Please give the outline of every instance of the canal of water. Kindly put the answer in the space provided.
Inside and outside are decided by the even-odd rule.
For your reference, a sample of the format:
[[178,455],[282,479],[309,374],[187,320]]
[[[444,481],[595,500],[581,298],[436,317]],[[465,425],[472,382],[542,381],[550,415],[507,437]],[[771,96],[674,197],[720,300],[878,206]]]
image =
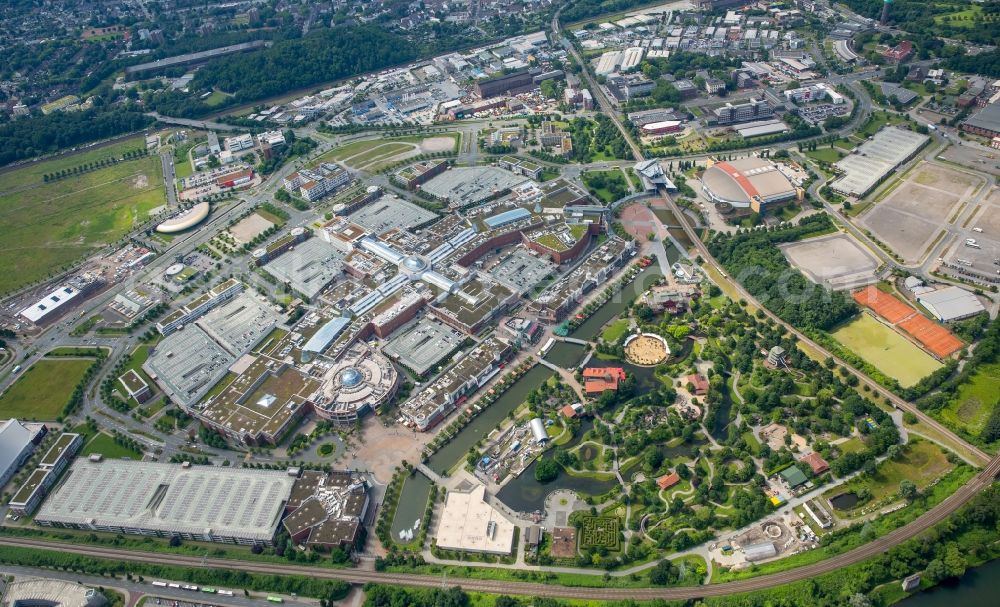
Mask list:
[[427,465],[436,472],[440,473],[449,469],[458,461],[465,457],[470,447],[494,430],[509,413],[526,400],[527,395],[553,375],[551,370],[541,365],[536,365],[512,385],[494,402],[481,412],[448,443],[429,458]]
[[[639,273],[630,285],[626,285],[622,290],[614,295],[570,334],[571,337],[588,341],[593,341],[607,322],[616,317],[624,310],[630,302],[645,291],[661,274],[658,266],[653,264]],[[671,247],[668,250],[668,257],[672,262],[676,259],[677,253],[675,248]],[[674,257],[670,257],[672,249]]]
[[[545,496],[556,490],[571,490],[586,495],[599,495],[605,493],[617,484],[616,479],[600,480],[587,477],[572,476],[564,471],[552,482],[543,484],[535,480],[534,471],[537,460],[531,464],[516,478],[508,482],[497,494],[498,499],[514,511],[529,512],[543,509]],[[593,419],[586,418],[581,421],[580,427],[572,440],[559,448],[566,450],[571,450],[583,442],[586,435],[593,427]]]
[[545,360],[565,369],[573,369],[583,360],[586,351],[586,347],[580,344],[576,344],[567,342],[557,342],[549,351],[545,357]]
[[413,534],[413,539],[415,539],[425,512],[431,486],[431,481],[421,473],[417,472],[406,479],[403,486],[391,526],[391,536],[394,541],[400,544],[406,544],[410,542],[400,538],[400,530],[410,530]]

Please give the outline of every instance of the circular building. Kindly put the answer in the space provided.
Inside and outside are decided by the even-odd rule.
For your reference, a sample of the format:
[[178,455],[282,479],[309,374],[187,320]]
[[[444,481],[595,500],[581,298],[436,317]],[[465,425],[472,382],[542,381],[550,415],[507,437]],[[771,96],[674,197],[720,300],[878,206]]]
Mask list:
[[314,404],[314,409],[319,417],[340,423],[351,423],[371,410],[375,410],[393,397],[398,386],[398,373],[388,358],[372,349],[362,342],[354,344],[334,363],[324,372],[322,384]]
[[707,198],[720,206],[720,210],[728,207],[735,211],[746,209],[760,213],[770,208],[798,198],[798,189],[778,168],[776,164],[766,159],[750,157],[726,162],[718,162],[706,169],[702,177],[702,189]]

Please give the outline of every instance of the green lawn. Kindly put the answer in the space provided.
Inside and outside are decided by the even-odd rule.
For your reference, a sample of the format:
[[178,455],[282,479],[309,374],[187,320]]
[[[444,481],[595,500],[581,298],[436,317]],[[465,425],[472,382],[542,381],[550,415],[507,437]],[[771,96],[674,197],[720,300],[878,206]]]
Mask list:
[[346,159],[345,164],[352,168],[361,168],[367,165],[399,155],[414,150],[414,146],[406,143],[384,142],[382,144],[369,150],[351,157],[342,157]]
[[971,434],[978,435],[982,430],[993,409],[996,405],[1000,391],[1000,363],[993,363],[980,366],[969,380],[959,386],[956,397],[941,411],[941,418],[946,422],[966,430]]
[[617,342],[628,330],[629,326],[629,321],[626,319],[619,319],[607,325],[602,332],[602,337],[606,342],[613,343]]
[[903,447],[902,454],[898,460],[885,460],[878,465],[875,474],[870,477],[857,477],[846,484],[831,491],[832,496],[848,491],[855,491],[865,486],[871,491],[874,502],[898,493],[900,480],[907,479],[913,482],[919,489],[923,489],[932,481],[943,475],[953,467],[940,447],[927,441],[917,439],[912,441]]
[[56,420],[69,400],[75,387],[83,377],[93,360],[72,358],[54,358],[41,360],[22,372],[21,377],[0,396],[0,418],[9,418],[13,417],[31,420]]
[[626,194],[628,193],[628,185],[624,176],[620,170],[616,169],[610,169],[601,171],[590,171],[583,173],[582,180],[592,195],[606,203],[610,203],[615,201],[617,197],[611,190],[611,184],[618,184],[620,190]]
[[853,437],[845,441],[834,446],[835,448],[842,453],[855,453],[863,451],[866,447],[860,438],[856,437]]
[[227,100],[230,96],[220,91],[214,90],[211,95],[202,100],[204,104],[210,107],[214,107],[223,103]]
[[81,456],[88,456],[97,452],[108,459],[127,459],[138,460],[142,457],[141,453],[117,444],[111,435],[103,432],[99,433],[85,445],[81,451]]
[[919,380],[942,366],[938,361],[889,327],[874,319],[868,314],[863,314],[855,320],[831,333],[835,339],[887,375],[895,379],[905,388],[916,384]]
[[[146,219],[150,210],[165,203],[165,196],[160,158],[154,155],[110,166],[80,175],[22,190],[0,194],[0,225],[4,225],[4,238],[0,247],[0,265],[18,270],[0,274],[0,294],[46,276],[98,250],[107,243],[116,241],[138,223]],[[3,174],[4,187],[25,181],[15,172]],[[32,167],[24,171],[37,171]]]
[[816,150],[805,152],[806,155],[818,161],[832,163],[841,159],[845,154],[836,147],[819,147]]

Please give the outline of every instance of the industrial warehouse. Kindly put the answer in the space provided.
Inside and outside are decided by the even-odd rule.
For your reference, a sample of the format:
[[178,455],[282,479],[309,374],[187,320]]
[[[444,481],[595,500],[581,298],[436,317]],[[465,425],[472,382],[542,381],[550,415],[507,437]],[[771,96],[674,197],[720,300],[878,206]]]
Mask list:
[[254,545],[271,545],[296,479],[287,472],[121,460],[104,460],[99,455],[84,459],[78,459],[69,469],[64,480],[45,502],[36,516],[35,522],[42,526],[164,537],[177,536],[188,540]]

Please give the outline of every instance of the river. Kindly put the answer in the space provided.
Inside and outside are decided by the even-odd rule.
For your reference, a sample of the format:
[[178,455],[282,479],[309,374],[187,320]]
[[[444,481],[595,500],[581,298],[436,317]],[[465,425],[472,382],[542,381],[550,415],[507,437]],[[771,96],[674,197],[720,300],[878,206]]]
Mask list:
[[960,580],[949,582],[916,594],[898,603],[899,607],[953,607],[957,605],[965,605],[971,607],[994,605],[1000,604],[1000,558],[989,562],[977,568],[969,570]]

